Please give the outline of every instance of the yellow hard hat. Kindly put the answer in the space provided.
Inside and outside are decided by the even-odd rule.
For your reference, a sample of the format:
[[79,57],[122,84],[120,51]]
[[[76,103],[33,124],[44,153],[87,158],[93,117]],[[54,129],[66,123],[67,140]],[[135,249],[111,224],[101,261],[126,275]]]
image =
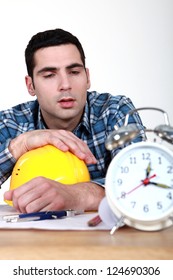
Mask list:
[[[51,145],[47,145],[27,152],[20,157],[16,163],[12,172],[10,184],[10,190],[16,189],[23,184],[32,179],[39,176],[43,176],[56,181],[66,184],[72,184],[80,182],[86,182],[90,180],[89,172],[87,167],[83,160],[81,160],[69,151],[63,152],[55,147]],[[4,201],[12,206],[12,201],[6,200]]]

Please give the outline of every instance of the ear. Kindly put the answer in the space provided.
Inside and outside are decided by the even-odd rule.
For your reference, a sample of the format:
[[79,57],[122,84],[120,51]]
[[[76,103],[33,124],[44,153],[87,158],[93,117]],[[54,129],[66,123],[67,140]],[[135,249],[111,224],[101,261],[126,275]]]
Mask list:
[[35,96],[35,91],[32,79],[30,76],[26,76],[25,78],[25,82],[29,93],[31,96]]
[[90,75],[89,70],[87,67],[86,69],[87,83],[87,89],[89,89],[91,85],[90,79]]

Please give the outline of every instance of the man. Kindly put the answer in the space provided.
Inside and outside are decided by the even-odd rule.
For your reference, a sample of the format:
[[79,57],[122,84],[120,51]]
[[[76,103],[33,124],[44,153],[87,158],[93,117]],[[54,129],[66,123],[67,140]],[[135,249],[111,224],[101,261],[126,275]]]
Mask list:
[[[70,33],[61,29],[56,29],[38,33],[32,37],[25,51],[25,57],[28,74],[25,79],[28,91],[31,96],[36,96],[36,100],[20,104],[8,110],[0,111],[0,185],[10,176],[15,163],[19,157],[29,150],[49,144],[56,146],[60,150],[65,151],[69,150],[86,163],[90,172],[91,182],[79,183],[70,186],[57,182],[53,181],[47,178],[39,177],[33,179],[15,190],[11,190],[5,193],[4,197],[8,200],[12,200],[15,208],[22,212],[29,212],[64,209],[73,209],[94,210],[98,209],[98,205],[104,196],[104,180],[108,166],[113,156],[115,156],[119,150],[107,151],[105,147],[105,140],[114,128],[115,123],[118,127],[123,125],[125,115],[134,107],[130,99],[123,96],[113,96],[107,93],[99,94],[96,92],[89,92],[90,84],[90,76],[88,68],[85,65],[85,55],[82,47],[78,39]],[[140,119],[137,113],[130,117],[129,122],[137,125],[141,131],[143,127]],[[141,141],[144,137],[142,131],[141,135],[134,141]]]

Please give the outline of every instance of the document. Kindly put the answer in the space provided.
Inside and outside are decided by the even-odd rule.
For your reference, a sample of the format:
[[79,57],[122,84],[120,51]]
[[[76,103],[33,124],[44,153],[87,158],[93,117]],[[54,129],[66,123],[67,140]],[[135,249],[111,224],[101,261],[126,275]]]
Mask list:
[[106,223],[101,222],[95,226],[89,226],[88,223],[91,219],[97,216],[99,214],[96,212],[92,212],[80,214],[72,217],[66,217],[58,219],[45,220],[21,222],[7,222],[2,219],[3,216],[8,215],[18,214],[14,208],[8,205],[3,204],[5,205],[0,205],[0,229],[29,229],[50,230],[110,230],[110,227],[105,224]]

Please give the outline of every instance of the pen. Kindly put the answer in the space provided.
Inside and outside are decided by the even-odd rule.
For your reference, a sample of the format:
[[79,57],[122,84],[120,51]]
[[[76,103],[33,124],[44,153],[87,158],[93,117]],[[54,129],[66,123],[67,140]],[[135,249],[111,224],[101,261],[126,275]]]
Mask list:
[[69,210],[60,210],[58,211],[49,211],[37,212],[20,214],[8,215],[2,217],[2,221],[3,220],[7,222],[15,222],[30,221],[34,221],[50,219],[59,219],[65,217],[71,217],[76,215],[79,214],[83,213],[83,211]]

